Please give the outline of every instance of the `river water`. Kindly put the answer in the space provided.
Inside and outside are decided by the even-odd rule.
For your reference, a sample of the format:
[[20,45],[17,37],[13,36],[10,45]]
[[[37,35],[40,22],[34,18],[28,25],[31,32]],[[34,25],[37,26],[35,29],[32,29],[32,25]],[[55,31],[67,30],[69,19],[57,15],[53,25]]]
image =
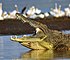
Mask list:
[[[10,40],[10,36],[0,36],[0,60],[70,60],[70,51],[63,51],[59,52],[51,50],[31,50],[27,48],[22,46],[22,45],[17,42],[12,41]],[[19,37],[20,37],[20,36],[19,35]]]
[[[62,52],[58,52],[50,50],[46,51],[42,50],[32,50],[31,52],[31,50],[27,48],[22,46],[22,45],[17,42],[14,42],[10,40],[10,36],[12,35],[6,35],[8,36],[2,35],[4,36],[0,36],[0,60],[70,60],[70,51],[63,52],[62,50]],[[63,11],[65,7],[68,7],[68,5],[70,2],[70,0],[0,0],[1,3],[2,1],[3,7],[3,11],[5,11],[9,12],[10,10],[10,12],[14,10],[15,9],[14,6],[16,3],[18,6],[18,8],[21,13],[21,9],[25,6],[27,7],[27,9],[32,6],[34,5],[35,6],[42,10],[43,12],[50,11],[50,8],[53,8],[55,3],[57,3],[61,5],[62,5],[62,9]],[[67,32],[63,31],[66,33],[68,33],[68,30]],[[21,36],[20,34],[19,37]]]

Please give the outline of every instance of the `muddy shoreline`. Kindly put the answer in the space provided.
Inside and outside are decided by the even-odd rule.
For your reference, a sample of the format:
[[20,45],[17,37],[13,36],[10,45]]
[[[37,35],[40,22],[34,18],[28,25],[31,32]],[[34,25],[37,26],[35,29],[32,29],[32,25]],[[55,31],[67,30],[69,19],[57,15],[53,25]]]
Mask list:
[[[21,20],[13,19],[3,19],[5,20],[0,20],[0,34],[7,35],[12,35],[19,34],[17,35],[24,34],[30,34],[35,32],[35,29],[32,27],[27,23],[22,23],[22,21]],[[53,30],[70,30],[70,18],[66,17],[67,18],[64,17],[60,18],[62,17],[58,18],[53,18],[55,17],[51,18],[39,19],[40,18],[35,19],[35,20],[47,25],[48,27],[49,28]]]

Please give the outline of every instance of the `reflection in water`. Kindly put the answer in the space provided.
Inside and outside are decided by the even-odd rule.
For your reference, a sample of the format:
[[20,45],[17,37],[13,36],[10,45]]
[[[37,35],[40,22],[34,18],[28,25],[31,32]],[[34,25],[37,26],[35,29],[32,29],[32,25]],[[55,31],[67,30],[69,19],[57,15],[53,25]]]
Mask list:
[[21,55],[21,59],[30,60],[42,60],[53,59],[53,51],[51,50],[46,51],[44,50],[32,50],[28,52]]
[[54,58],[58,58],[65,59],[69,59],[70,60],[70,51],[61,51],[57,52],[58,51],[54,52]]
[[31,50],[25,53],[22,53],[20,59],[15,59],[18,60],[70,60],[70,51],[59,51],[47,50]]

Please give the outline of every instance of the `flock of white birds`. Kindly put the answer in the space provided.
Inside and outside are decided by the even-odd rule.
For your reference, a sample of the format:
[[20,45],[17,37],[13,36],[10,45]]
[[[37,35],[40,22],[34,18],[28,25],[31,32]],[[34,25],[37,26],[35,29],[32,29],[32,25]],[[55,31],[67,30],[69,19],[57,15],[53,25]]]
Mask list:
[[[51,8],[50,12],[49,13],[47,12],[44,13],[39,9],[34,6],[30,7],[28,11],[24,13],[23,12],[23,16],[27,17],[28,18],[33,18],[34,19],[38,17],[40,18],[49,17],[50,15],[55,17],[59,17],[66,16],[70,17],[70,3],[68,7],[64,9],[64,11],[61,10],[61,5],[57,6],[57,3],[55,3],[55,8]],[[18,11],[18,8],[16,4],[15,6],[15,10],[11,11],[13,12],[7,12],[9,13],[5,12],[7,11],[3,12],[2,7],[2,3],[0,3],[0,20],[3,20],[9,18],[14,18],[12,19],[16,18],[15,14],[17,13],[21,13]]]

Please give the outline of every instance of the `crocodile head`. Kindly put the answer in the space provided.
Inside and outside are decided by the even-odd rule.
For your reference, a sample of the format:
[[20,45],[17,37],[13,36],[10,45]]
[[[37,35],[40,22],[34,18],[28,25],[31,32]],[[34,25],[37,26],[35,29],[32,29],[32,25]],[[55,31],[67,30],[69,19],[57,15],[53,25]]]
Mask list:
[[50,34],[51,31],[50,30],[46,25],[34,20],[29,19],[25,17],[21,14],[20,13],[16,13],[16,17],[20,19],[22,22],[26,22],[30,24],[31,26],[35,28],[40,28],[38,29],[42,30],[42,31],[45,35],[48,34],[46,35]]
[[22,21],[26,22],[26,18],[21,14],[20,13],[16,13],[16,18],[20,20],[24,20]]

